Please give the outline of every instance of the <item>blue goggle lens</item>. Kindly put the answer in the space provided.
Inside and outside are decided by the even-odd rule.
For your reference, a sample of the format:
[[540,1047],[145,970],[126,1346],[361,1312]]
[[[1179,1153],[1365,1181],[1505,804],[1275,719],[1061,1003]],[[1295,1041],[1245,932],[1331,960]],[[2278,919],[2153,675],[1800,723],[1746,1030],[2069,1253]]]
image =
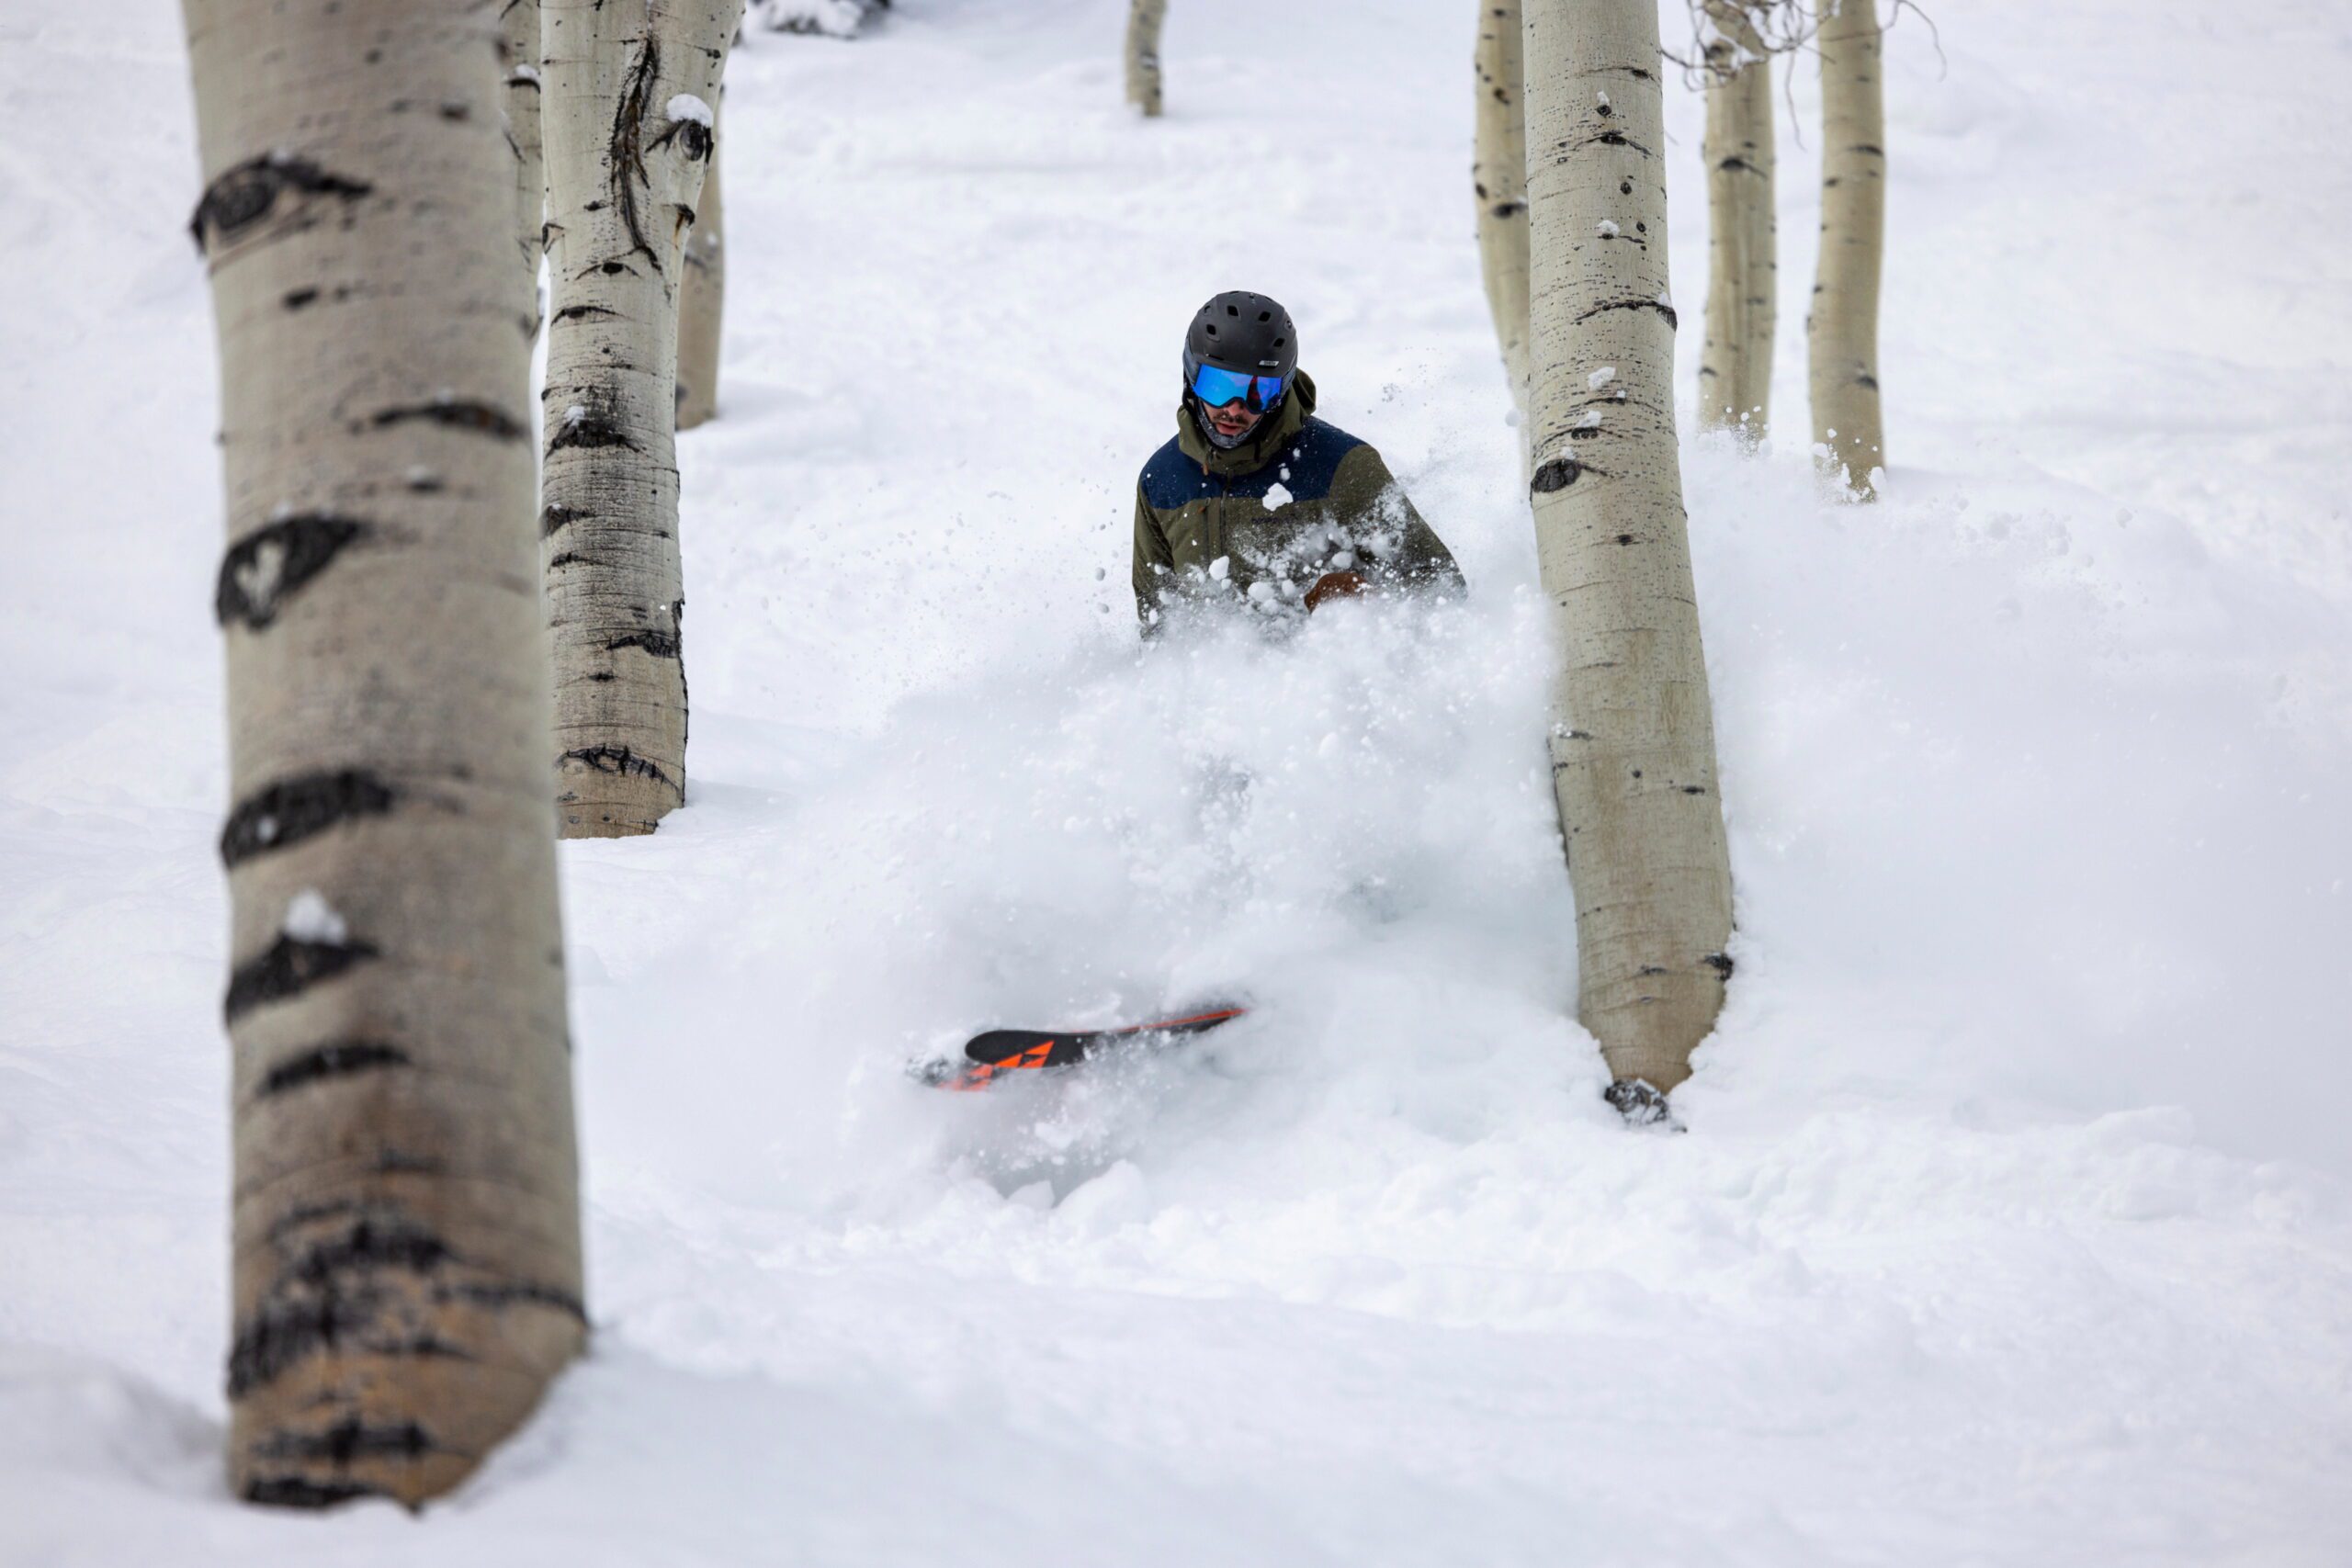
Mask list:
[[1193,393],[1208,408],[1220,408],[1238,400],[1253,412],[1263,412],[1282,396],[1287,380],[1282,377],[1248,375],[1204,364],[1196,371],[1192,383]]

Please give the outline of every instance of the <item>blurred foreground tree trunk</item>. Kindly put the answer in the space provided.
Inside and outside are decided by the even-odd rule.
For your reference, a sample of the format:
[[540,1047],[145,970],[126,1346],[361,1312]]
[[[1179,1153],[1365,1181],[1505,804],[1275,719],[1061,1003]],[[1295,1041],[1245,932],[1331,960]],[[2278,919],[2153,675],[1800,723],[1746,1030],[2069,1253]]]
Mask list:
[[1162,81],[1159,49],[1167,0],[1132,0],[1126,39],[1125,60],[1127,101],[1147,117],[1159,117],[1162,111]]
[[1826,449],[1826,463],[1867,500],[1877,493],[1872,471],[1884,467],[1877,338],[1884,219],[1886,158],[1882,79],[1883,41],[1873,0],[1826,0],[1816,39],[1823,62],[1823,211],[1817,275],[1808,319],[1810,400],[1815,446]]
[[548,673],[530,531],[529,306],[514,247],[514,174],[500,118],[496,13],[465,0],[185,0],[205,186],[193,225],[210,273],[219,349],[228,545],[214,594],[225,641],[232,807],[219,843],[230,881],[234,1145],[230,1483],[247,1501],[311,1506],[375,1495],[415,1505],[458,1483],[531,1410],[584,1337],[578,1201],[551,809],[547,795]]
[[1708,176],[1710,267],[1702,356],[1699,375],[1699,416],[1703,426],[1739,430],[1754,444],[1767,434],[1776,310],[1775,157],[1770,55],[1748,11],[1747,0],[1706,0],[1704,14],[1713,29],[1704,49],[1707,113],[1703,156]]
[[[692,231],[684,252],[683,289],[680,307],[676,384],[677,429],[691,429],[716,416],[718,410],[718,376],[722,351],[725,288],[725,250],[721,175],[724,140],[715,139]],[[715,107],[723,115],[723,97]]]
[[1529,234],[1526,195],[1526,150],[1523,106],[1522,29],[1520,0],[1484,0],[1474,64],[1476,91],[1474,177],[1478,239],[1486,288],[1520,424],[1522,458],[1527,451],[1529,400]]
[[1563,669],[1555,688],[1549,750],[1577,911],[1581,1016],[1616,1079],[1611,1097],[1628,1114],[1645,1114],[1689,1073],[1689,1055],[1712,1029],[1724,996],[1732,903],[1707,687],[1680,490],[1671,380],[1676,317],[1668,292],[1667,208],[1657,12],[1652,0],[1523,0],[1532,259],[1532,495],[1543,586],[1553,605]]
[[567,837],[645,834],[684,798],[687,693],[684,671],[674,382],[684,254],[716,142],[715,98],[744,0],[542,0],[550,285],[541,527],[555,671],[556,746],[560,830]]

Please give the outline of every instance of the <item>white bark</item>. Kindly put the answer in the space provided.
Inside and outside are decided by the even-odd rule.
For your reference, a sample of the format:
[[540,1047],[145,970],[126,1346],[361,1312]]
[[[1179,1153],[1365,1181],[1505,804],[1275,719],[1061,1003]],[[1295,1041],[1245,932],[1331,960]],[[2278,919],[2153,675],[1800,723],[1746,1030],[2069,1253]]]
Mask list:
[[1748,13],[1747,0],[1708,0],[1706,14],[1714,29],[1706,48],[1708,76],[1704,160],[1708,174],[1710,268],[1703,350],[1699,377],[1699,415],[1703,425],[1739,430],[1753,443],[1767,434],[1776,307],[1775,158],[1770,58]]
[[1886,158],[1882,85],[1882,38],[1872,0],[1826,0],[1817,39],[1824,68],[1823,216],[1817,277],[1808,322],[1811,401],[1815,446],[1826,448],[1830,467],[1866,499],[1876,494],[1873,472],[1884,466],[1877,345],[1877,333],[1884,214]]
[[551,308],[543,416],[546,457],[541,526],[554,653],[559,818],[565,837],[647,833],[684,797],[687,710],[680,633],[684,610],[674,452],[674,374],[683,255],[715,140],[712,109],[743,0],[542,0]]
[[696,211],[696,220],[684,254],[684,270],[680,310],[676,388],[678,430],[691,429],[716,416],[723,336],[725,260],[721,172],[724,139],[715,141]]
[[1653,0],[1525,0],[1524,50],[1532,272],[1532,495],[1541,576],[1564,657],[1549,742],[1577,912],[1581,1014],[1616,1078],[1668,1089],[1687,1077],[1689,1055],[1712,1028],[1723,998],[1732,902],[1706,682],[1681,498],[1671,392],[1674,311],[1669,301],[1657,21]]
[[1162,80],[1160,60],[1160,39],[1167,0],[1132,0],[1125,50],[1127,101],[1147,117],[1159,117],[1162,111]]
[[232,808],[220,842],[230,882],[234,1150],[230,1481],[241,1497],[300,1506],[382,1494],[413,1504],[454,1486],[526,1416],[583,1337],[581,1253],[560,938],[544,749],[550,704],[531,536],[527,299],[513,246],[513,166],[500,121],[495,13],[462,0],[185,0],[205,184],[194,230],[209,260],[218,332],[228,539],[214,601],[225,635]]
[[1521,0],[1483,0],[1475,61],[1476,130],[1473,175],[1477,211],[1477,234],[1487,297],[1521,425],[1523,457],[1528,417],[1530,254],[1527,208]]
[[535,320],[537,314],[545,212],[545,192],[540,119],[540,0],[505,0],[502,13],[501,62],[503,74],[503,101],[506,132],[513,149],[514,223],[518,247],[530,284]]

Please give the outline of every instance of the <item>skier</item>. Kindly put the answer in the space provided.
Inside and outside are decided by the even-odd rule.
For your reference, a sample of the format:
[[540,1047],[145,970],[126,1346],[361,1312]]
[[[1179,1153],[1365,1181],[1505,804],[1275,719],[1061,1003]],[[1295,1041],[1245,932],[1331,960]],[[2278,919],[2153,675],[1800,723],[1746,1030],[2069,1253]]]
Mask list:
[[1297,365],[1295,331],[1287,310],[1265,295],[1229,290],[1201,306],[1187,332],[1177,434],[1149,458],[1139,477],[1135,516],[1133,588],[1145,637],[1157,636],[1179,606],[1223,604],[1292,622],[1332,599],[1377,591],[1461,588],[1463,580],[1452,555],[1410,503],[1374,447],[1315,417],[1316,388]]

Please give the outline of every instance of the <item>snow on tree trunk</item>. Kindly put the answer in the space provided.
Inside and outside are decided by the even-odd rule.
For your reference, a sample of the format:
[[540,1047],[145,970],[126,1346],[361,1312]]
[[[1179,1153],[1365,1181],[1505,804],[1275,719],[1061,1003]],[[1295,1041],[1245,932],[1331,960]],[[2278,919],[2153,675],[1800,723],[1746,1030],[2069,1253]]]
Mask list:
[[715,139],[694,227],[686,243],[680,314],[676,384],[677,429],[691,429],[713,418],[718,411],[718,390],[722,345],[725,284],[725,262],[721,170],[723,142]]
[[1699,415],[1703,425],[1742,430],[1750,441],[1760,441],[1767,431],[1776,310],[1775,163],[1770,57],[1743,0],[1708,0],[1705,13],[1713,28],[1705,51],[1708,77],[1703,158],[1708,173],[1710,271],[1703,350],[1699,377]]
[[580,1232],[561,948],[545,752],[550,702],[530,525],[529,305],[513,246],[513,164],[500,120],[496,13],[459,0],[186,0],[205,186],[193,230],[209,265],[219,345],[227,539],[213,603],[225,637],[232,807],[219,843],[229,880],[234,1156],[228,1470],[235,1494],[253,1502],[314,1506],[367,1495],[416,1503],[455,1486],[527,1415],[583,1338]]
[[502,14],[501,63],[503,69],[503,105],[505,128],[514,156],[514,228],[532,297],[535,322],[538,312],[538,277],[541,266],[545,208],[545,191],[540,124],[540,0],[506,0]]
[[560,830],[567,837],[645,834],[684,798],[687,694],[682,655],[683,593],[674,448],[674,374],[684,254],[715,141],[713,104],[743,0],[542,0],[545,144],[548,180],[550,308],[547,378],[542,395],[545,459],[540,521],[555,670],[556,750]]
[[1127,101],[1147,117],[1159,117],[1162,111],[1162,81],[1159,52],[1161,33],[1167,0],[1132,0],[1125,50]]
[[1690,1054],[1712,1028],[1723,998],[1732,901],[1706,682],[1681,497],[1671,388],[1675,314],[1669,299],[1657,21],[1653,0],[1525,0],[1524,48],[1532,277],[1532,498],[1542,584],[1552,604],[1564,669],[1555,690],[1550,754],[1577,911],[1581,1015],[1620,1085],[1641,1081],[1666,1091],[1687,1077]]
[[1481,26],[1475,57],[1476,105],[1474,189],[1477,205],[1477,233],[1487,292],[1521,425],[1523,452],[1528,416],[1529,256],[1520,0],[1487,0],[1480,7]]
[[1826,0],[1817,39],[1824,72],[1823,217],[1817,276],[1808,321],[1811,400],[1815,447],[1826,448],[1826,463],[1866,498],[1875,494],[1873,471],[1884,466],[1877,352],[1877,332],[1884,215],[1886,158],[1882,83],[1882,37],[1872,0]]

